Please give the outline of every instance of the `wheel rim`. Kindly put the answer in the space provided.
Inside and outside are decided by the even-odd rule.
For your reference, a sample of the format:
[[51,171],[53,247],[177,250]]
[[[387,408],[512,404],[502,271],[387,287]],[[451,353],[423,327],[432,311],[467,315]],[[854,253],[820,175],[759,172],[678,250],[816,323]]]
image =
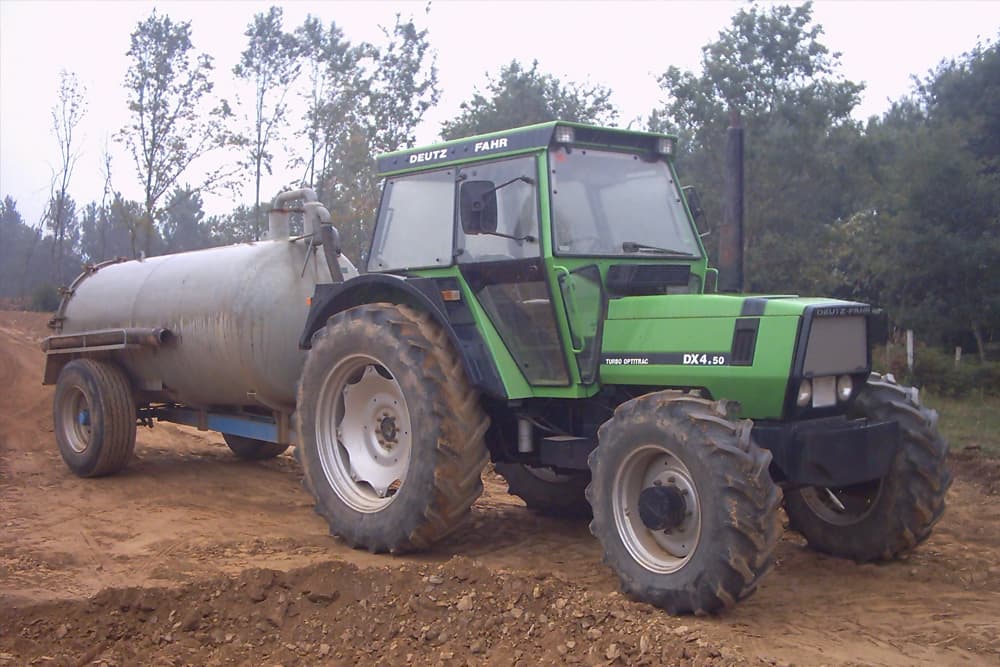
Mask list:
[[833,525],[848,526],[858,523],[868,516],[877,503],[882,491],[882,480],[873,481],[842,488],[808,487],[801,489],[800,493],[803,500],[807,505],[819,518]]
[[[648,445],[636,449],[623,460],[615,474],[612,509],[617,531],[624,545],[636,562],[649,571],[660,574],[676,572],[688,562],[695,552],[700,538],[701,524],[700,500],[691,473],[681,460],[672,453],[657,445]],[[645,490],[658,487],[675,489],[684,498],[686,511],[680,524],[662,531],[649,528],[640,515],[640,494]]]
[[317,449],[324,474],[339,498],[356,511],[368,513],[380,511],[392,502],[405,481],[412,449],[412,432],[410,416],[402,390],[394,377],[377,359],[366,355],[354,355],[341,360],[329,371],[319,392],[316,431]]
[[88,397],[80,387],[74,386],[67,389],[62,402],[60,425],[64,442],[77,454],[83,453],[89,448],[92,436],[91,409]]

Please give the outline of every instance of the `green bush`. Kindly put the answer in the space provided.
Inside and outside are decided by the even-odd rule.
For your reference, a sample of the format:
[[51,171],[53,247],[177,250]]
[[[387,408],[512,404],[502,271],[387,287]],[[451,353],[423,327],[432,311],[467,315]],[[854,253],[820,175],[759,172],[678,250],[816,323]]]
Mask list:
[[60,297],[56,288],[49,284],[43,284],[35,288],[32,293],[31,300],[31,309],[35,311],[48,312],[53,312],[58,309],[60,302]]
[[994,362],[981,363],[967,356],[956,367],[953,354],[930,348],[916,350],[912,376],[909,379],[914,385],[928,389],[935,393],[945,396],[959,398],[974,392],[986,395],[1000,395],[1000,363]]
[[1000,362],[980,363],[975,355],[966,355],[956,368],[953,354],[939,349],[918,346],[914,353],[914,367],[912,373],[908,371],[906,364],[905,344],[894,343],[889,346],[877,346],[873,351],[873,368],[880,373],[892,373],[900,382],[927,389],[940,396],[959,398],[974,394],[1000,396]]

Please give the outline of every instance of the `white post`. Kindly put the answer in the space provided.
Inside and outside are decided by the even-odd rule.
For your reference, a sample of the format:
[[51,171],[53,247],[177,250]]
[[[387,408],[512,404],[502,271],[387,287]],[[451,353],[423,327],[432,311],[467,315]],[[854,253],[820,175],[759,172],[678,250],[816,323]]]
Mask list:
[[913,330],[907,329],[906,332],[906,343],[907,365],[908,369],[912,374],[914,362],[914,341]]
[[955,349],[955,367],[958,368],[960,364],[962,355],[962,347],[958,345]]

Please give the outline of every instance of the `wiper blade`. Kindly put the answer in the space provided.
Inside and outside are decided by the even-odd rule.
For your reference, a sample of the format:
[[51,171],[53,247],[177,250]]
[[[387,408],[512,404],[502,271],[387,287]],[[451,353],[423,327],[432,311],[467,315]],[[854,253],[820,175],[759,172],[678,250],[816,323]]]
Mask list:
[[697,255],[684,251],[665,248],[629,241],[622,242],[622,250],[627,253],[645,252],[682,257],[697,257]]

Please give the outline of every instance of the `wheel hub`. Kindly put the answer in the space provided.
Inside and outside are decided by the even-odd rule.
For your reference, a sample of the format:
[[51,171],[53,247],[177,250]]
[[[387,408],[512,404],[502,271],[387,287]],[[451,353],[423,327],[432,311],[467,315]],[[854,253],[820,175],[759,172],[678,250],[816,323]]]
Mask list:
[[377,437],[381,445],[386,449],[391,451],[392,447],[396,444],[396,440],[398,431],[395,417],[384,414],[378,424],[378,430]]
[[635,448],[620,464],[615,476],[612,509],[616,527],[626,549],[641,566],[656,574],[669,574],[682,568],[694,553],[700,540],[702,516],[702,508],[693,478],[687,467],[675,453],[657,444],[652,443]]
[[688,511],[684,495],[675,485],[655,485],[643,489],[639,495],[638,504],[640,519],[649,530],[657,531],[672,530],[682,524]]

